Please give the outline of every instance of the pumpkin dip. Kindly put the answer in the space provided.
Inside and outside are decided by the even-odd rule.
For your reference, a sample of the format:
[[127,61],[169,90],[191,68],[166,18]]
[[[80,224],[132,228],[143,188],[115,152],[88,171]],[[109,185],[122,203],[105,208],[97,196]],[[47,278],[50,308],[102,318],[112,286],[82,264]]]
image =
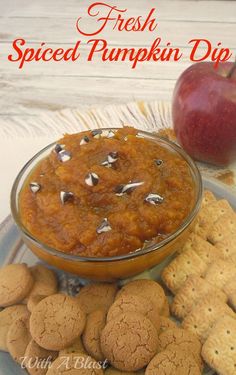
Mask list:
[[174,232],[182,223],[193,208],[195,193],[191,173],[187,163],[178,155],[167,148],[151,140],[139,136],[137,130],[128,127],[119,130],[89,131],[76,134],[66,135],[59,141],[48,157],[39,162],[27,179],[20,193],[19,206],[22,223],[33,236],[45,244],[63,252],[91,257],[115,256],[129,253],[141,248],[149,241],[153,239],[157,242]]

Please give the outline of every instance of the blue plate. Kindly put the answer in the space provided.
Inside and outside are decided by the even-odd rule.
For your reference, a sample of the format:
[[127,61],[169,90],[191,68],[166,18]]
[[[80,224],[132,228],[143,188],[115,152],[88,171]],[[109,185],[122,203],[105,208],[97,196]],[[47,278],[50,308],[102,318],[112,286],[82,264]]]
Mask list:
[[[22,243],[18,230],[11,217],[9,215],[0,226],[0,266],[11,263],[22,263],[24,262],[31,266],[42,262]],[[236,209],[236,190],[225,185],[213,179],[203,177],[204,186],[215,194],[219,198],[224,198],[228,200],[232,206]],[[60,290],[65,291],[71,295],[77,294],[80,288],[85,282],[85,281],[77,277],[59,270],[54,270],[58,275]],[[23,375],[27,372],[19,367],[12,359],[8,353],[0,352],[0,375]],[[144,273],[135,278],[150,278],[158,280],[161,272],[164,267],[169,261],[167,258],[162,264],[155,267],[151,270]],[[204,375],[209,375],[214,374],[214,371],[205,370]]]

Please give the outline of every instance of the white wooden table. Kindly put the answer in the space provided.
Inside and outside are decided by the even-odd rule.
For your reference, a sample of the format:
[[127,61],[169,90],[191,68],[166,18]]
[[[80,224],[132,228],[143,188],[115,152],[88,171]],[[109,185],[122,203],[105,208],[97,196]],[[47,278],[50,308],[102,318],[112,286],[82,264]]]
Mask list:
[[[120,47],[135,46],[148,47],[157,36],[162,37],[162,45],[170,41],[174,47],[181,47],[185,56],[180,62],[142,62],[133,70],[129,62],[121,62],[111,63],[103,62],[98,58],[93,62],[85,62],[88,51],[85,39],[81,38],[75,27],[76,19],[82,15],[88,27],[92,27],[91,20],[86,11],[87,7],[93,1],[71,0],[0,0],[0,167],[1,175],[0,194],[1,200],[0,221],[9,213],[9,192],[14,177],[24,162],[37,150],[52,140],[54,136],[38,134],[36,138],[31,136],[28,128],[23,125],[29,118],[33,118],[48,110],[52,111],[84,105],[90,106],[120,103],[135,100],[170,100],[176,80],[182,71],[190,65],[188,58],[190,48],[187,43],[191,38],[208,38],[214,46],[220,41],[222,45],[236,51],[235,35],[236,31],[236,1],[223,1],[127,0],[108,1],[122,9],[127,7],[129,16],[146,15],[153,6],[157,9],[158,27],[155,34],[150,32],[136,33],[115,32],[110,25],[98,36],[109,40],[109,46]],[[17,38],[25,38],[28,47],[39,47],[42,41],[54,49],[59,47],[68,48],[73,46],[77,40],[82,39],[81,60],[74,62],[47,62],[32,62],[25,65],[24,69],[19,70],[16,63],[8,62],[7,57],[12,51],[12,41]],[[20,130],[15,125],[19,120],[22,125]]]

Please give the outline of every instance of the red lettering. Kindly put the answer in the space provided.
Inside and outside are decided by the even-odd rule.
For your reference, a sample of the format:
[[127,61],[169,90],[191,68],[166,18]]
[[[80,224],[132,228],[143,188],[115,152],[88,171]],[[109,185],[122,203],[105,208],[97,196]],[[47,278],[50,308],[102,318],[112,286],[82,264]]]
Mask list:
[[80,43],[80,41],[78,41],[75,46],[74,48],[70,48],[65,52],[64,56],[64,60],[66,61],[71,60],[71,61],[75,61],[80,57],[80,53],[78,51]]
[[105,27],[108,22],[109,21],[113,21],[117,18],[110,17],[113,11],[120,13],[123,12],[123,13],[127,11],[127,9],[119,9],[115,6],[111,6],[108,4],[100,2],[96,2],[96,3],[91,4],[88,9],[88,15],[92,17],[95,17],[99,15],[100,11],[99,10],[93,14],[92,11],[95,8],[100,6],[104,8],[108,8],[108,12],[106,16],[107,17],[101,17],[97,19],[98,22],[102,21],[102,23],[100,27],[96,31],[88,33],[84,31],[80,28],[79,24],[82,19],[81,17],[78,18],[76,22],[76,27],[79,33],[85,36],[93,36],[99,34]]
[[[221,49],[215,48],[212,53],[212,61],[215,62],[214,67],[217,68],[219,63],[222,62],[228,61],[232,55],[232,53],[229,48],[219,48]],[[216,45],[220,46],[221,44],[220,42]]]
[[119,48],[113,47],[109,49],[106,40],[100,39],[92,39],[87,42],[93,44],[88,57],[88,61],[92,61],[95,53],[99,53],[102,61],[123,61],[128,60],[132,62],[132,69],[136,68],[137,64],[140,62],[153,60],[154,61],[169,61],[172,59],[177,62],[182,56],[179,48],[170,48],[170,42],[168,42],[166,47],[162,49],[158,47],[161,42],[161,38],[157,38],[153,43],[150,49],[146,48]]
[[[188,43],[190,43],[194,42],[194,46],[191,52],[190,56],[190,60],[196,62],[203,61],[207,59],[209,57],[211,61],[215,63],[213,67],[217,68],[219,63],[227,61],[231,58],[232,54],[232,53],[229,48],[213,48],[211,42],[206,39],[193,39]],[[201,55],[201,57],[196,58],[196,54],[199,53],[199,48],[202,47],[203,42],[204,44],[207,49],[205,53],[206,54]],[[220,41],[216,46],[220,47],[222,43]]]
[[[152,8],[144,21],[142,25],[142,16],[138,16],[137,18],[132,17],[125,19],[122,15],[127,12],[127,9],[119,9],[115,6],[112,6],[106,3],[101,2],[97,2],[92,4],[88,8],[88,15],[91,17],[96,18],[97,23],[96,21],[95,25],[99,24],[99,27],[96,26],[96,30],[88,32],[81,27],[82,17],[79,17],[76,22],[76,27],[78,32],[84,36],[94,36],[102,32],[108,23],[108,22],[115,21],[113,26],[113,30],[116,29],[119,31],[124,31],[128,32],[133,31],[143,31],[147,29],[148,31],[152,32],[156,29],[157,25],[156,19],[153,15],[155,11],[155,8]],[[107,12],[105,16],[99,17],[101,11]]]
[[41,61],[47,62],[51,60],[58,61],[64,60],[65,61],[71,60],[73,62],[79,59],[80,55],[79,51],[80,41],[77,42],[74,47],[66,50],[62,49],[64,48],[59,48],[55,50],[51,48],[44,48],[45,44],[44,42],[41,43],[39,48],[27,48],[23,49],[22,47],[25,46],[26,42],[24,39],[16,39],[12,44],[13,48],[17,53],[16,57],[13,55],[8,55],[8,60],[12,62],[19,62],[19,69],[22,69],[25,63],[33,61],[38,61],[43,60]]
[[[192,49],[190,56],[190,60],[194,62],[198,62],[203,61],[208,58],[211,52],[211,42],[206,39],[193,39],[189,41],[189,44],[194,42],[194,46]],[[199,58],[196,57],[195,54],[200,51],[198,51],[199,46],[201,45],[202,48],[202,43],[205,43],[205,47],[207,48],[205,55]]]
[[[107,46],[107,44],[106,40],[102,39],[92,39],[87,42],[88,43],[93,43],[92,47],[88,56],[88,61],[92,61],[94,53],[104,51],[104,50]],[[100,42],[103,45],[99,48],[97,48],[99,45]]]
[[144,24],[140,30],[143,31],[147,28],[148,25],[149,32],[150,31],[154,31],[156,29],[157,25],[157,23],[155,23],[155,18],[151,19],[152,16],[155,11],[155,8],[152,8]]

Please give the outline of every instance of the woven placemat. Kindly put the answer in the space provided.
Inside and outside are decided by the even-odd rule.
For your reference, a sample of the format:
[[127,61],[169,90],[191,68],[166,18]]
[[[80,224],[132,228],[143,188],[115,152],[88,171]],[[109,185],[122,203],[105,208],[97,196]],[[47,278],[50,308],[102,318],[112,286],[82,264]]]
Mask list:
[[[96,128],[113,127],[121,127],[125,125],[131,125],[139,129],[146,130],[152,132],[159,132],[166,129],[166,134],[168,134],[167,130],[172,128],[171,107],[170,102],[156,101],[147,102],[143,101],[138,101],[125,104],[89,107],[84,105],[74,109],[65,109],[58,111],[44,112],[37,116],[31,117],[27,120],[20,117],[14,117],[7,119],[1,124],[0,131],[0,139],[8,138],[29,137],[28,138],[53,136],[55,139],[60,138],[63,133],[72,133]],[[205,164],[199,162],[199,167],[205,174],[218,179],[236,189],[236,164],[226,168],[220,168]],[[164,131],[161,136],[165,135]]]

